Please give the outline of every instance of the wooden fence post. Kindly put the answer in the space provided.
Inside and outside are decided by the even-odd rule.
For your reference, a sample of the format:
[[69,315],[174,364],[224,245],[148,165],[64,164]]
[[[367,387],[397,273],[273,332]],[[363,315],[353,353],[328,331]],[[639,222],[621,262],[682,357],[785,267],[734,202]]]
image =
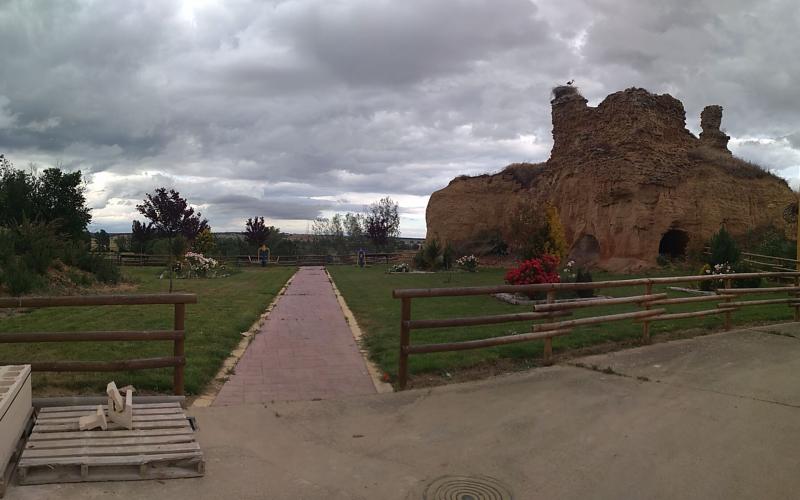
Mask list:
[[[544,344],[543,361],[545,365],[551,365],[553,361],[552,360],[552,337],[544,338]],[[547,291],[547,303],[551,304],[555,302],[557,292],[555,290]],[[553,323],[555,320],[555,318],[551,318],[546,321],[548,323]]]
[[[642,339],[643,343],[648,344],[650,343],[650,322],[646,319],[642,321]],[[645,295],[652,295],[652,283],[645,284]],[[644,306],[645,310],[649,310],[651,307],[649,299],[648,301],[644,302]]]
[[[795,304],[794,309],[794,321],[796,322],[800,321],[800,306]],[[794,282],[795,287],[800,287],[800,277],[795,277]],[[789,295],[798,300],[800,300],[800,296],[798,296],[798,292],[793,292]],[[797,302],[794,303],[797,304]]]
[[[724,313],[724,326],[725,330],[731,330],[731,311],[729,310]],[[730,289],[732,284],[730,278],[724,278],[724,289]],[[731,294],[725,294],[725,302],[730,303],[733,297]]]
[[[174,340],[173,356],[183,358],[178,365],[174,367],[173,388],[175,395],[184,395],[184,389],[185,381],[184,377],[185,359],[185,334]],[[185,331],[185,303],[176,303],[174,306],[174,330],[179,331]]]
[[398,380],[400,391],[406,388],[408,376],[408,353],[407,349],[410,343],[410,328],[408,324],[411,318],[411,298],[401,298],[401,325],[400,346],[399,359]]

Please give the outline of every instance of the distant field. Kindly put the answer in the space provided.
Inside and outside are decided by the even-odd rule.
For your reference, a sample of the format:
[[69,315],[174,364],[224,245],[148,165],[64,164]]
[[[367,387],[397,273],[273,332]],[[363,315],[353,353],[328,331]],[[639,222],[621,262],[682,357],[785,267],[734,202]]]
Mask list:
[[[503,283],[504,269],[481,269],[478,273],[386,274],[383,265],[364,269],[347,266],[329,267],[331,274],[363,329],[367,332],[365,341],[372,359],[387,373],[396,377],[399,343],[400,301],[391,297],[392,289],[494,285]],[[543,346],[541,340],[525,343],[456,352],[414,355],[410,356],[410,373],[416,375],[428,373],[442,374],[501,360],[535,362],[541,357]],[[530,306],[510,305],[488,296],[414,299],[412,303],[412,319],[487,315],[530,311]],[[632,341],[641,337],[641,325],[629,320],[608,324],[576,328],[571,334],[553,339],[554,353],[611,342]],[[412,344],[463,341],[530,331],[530,322],[497,325],[419,330],[412,331]],[[792,320],[792,309],[781,304],[746,308],[732,314],[734,326]],[[722,329],[722,315],[651,323],[651,336],[691,329],[696,330],[695,334]],[[619,305],[576,310],[573,318],[628,312],[639,310],[635,305]],[[644,287],[605,289],[601,293],[611,296],[642,295]],[[709,308],[708,303],[669,306],[668,312],[696,311]],[[596,273],[594,281],[633,278],[638,276]],[[683,292],[668,291],[665,286],[654,286],[654,293],[667,292],[669,297],[688,296]],[[659,270],[649,275],[688,275],[689,271]],[[764,294],[752,299],[786,298],[785,294]]]
[[[227,278],[175,280],[175,292],[198,293],[198,303],[187,305],[186,330],[186,391],[190,394],[199,392],[214,376],[224,360],[240,340],[240,332],[246,331],[265,309],[296,269],[289,267],[248,268]],[[0,333],[26,331],[64,331],[172,329],[172,306],[152,306],[121,306],[36,309],[9,317],[0,316]],[[74,343],[1,344],[2,359],[26,361],[43,360],[99,360],[167,356],[172,356],[172,342],[83,342]],[[122,373],[77,374],[65,373],[36,373],[33,382],[37,394],[95,394],[103,391],[107,382],[113,379],[120,385],[131,384],[143,392],[171,393],[172,389],[172,369],[159,369]],[[158,280],[160,268],[140,268],[125,268],[124,272],[135,285],[121,293],[151,293],[168,291],[168,280]]]

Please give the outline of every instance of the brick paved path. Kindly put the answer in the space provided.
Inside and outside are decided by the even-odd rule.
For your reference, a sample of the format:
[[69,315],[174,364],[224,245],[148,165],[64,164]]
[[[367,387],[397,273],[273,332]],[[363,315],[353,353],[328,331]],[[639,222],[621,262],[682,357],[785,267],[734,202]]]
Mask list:
[[376,393],[375,388],[324,269],[320,267],[301,267],[294,276],[284,295],[280,298],[264,324],[235,368],[235,372],[224,385],[213,404],[219,406],[263,403],[275,400],[307,400],[319,398],[326,399],[354,395]]

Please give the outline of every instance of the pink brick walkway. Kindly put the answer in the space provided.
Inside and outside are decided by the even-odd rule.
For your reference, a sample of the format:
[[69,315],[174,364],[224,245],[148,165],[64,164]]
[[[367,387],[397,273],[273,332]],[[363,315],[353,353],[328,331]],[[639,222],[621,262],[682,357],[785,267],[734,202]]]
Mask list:
[[224,385],[213,404],[223,406],[270,402],[274,400],[296,400],[327,399],[346,396],[375,393],[375,388],[324,269],[320,267],[302,267],[294,276],[284,295],[280,298],[261,329],[235,368],[235,372]]

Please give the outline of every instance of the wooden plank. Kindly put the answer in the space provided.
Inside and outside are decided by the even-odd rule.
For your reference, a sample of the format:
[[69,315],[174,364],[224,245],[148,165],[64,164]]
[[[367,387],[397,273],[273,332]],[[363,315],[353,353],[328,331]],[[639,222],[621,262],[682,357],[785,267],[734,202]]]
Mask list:
[[565,335],[569,333],[572,329],[564,329],[562,330],[551,330],[544,332],[527,333],[523,334],[503,336],[477,340],[448,343],[413,345],[406,348],[408,354],[415,354],[455,351],[472,349],[502,345],[535,340],[548,339],[556,336]]
[[512,322],[523,321],[530,321],[555,317],[560,317],[569,316],[570,312],[541,313],[537,312],[529,312],[525,313],[519,313],[495,315],[454,318],[439,319],[409,320],[405,324],[412,329],[419,329],[449,327],[464,326],[472,326]]
[[747,256],[752,256],[762,258],[767,258],[775,260],[778,260],[791,263],[795,265],[798,261],[794,259],[780,257],[772,256],[761,254],[746,252],[742,252],[742,255]]
[[[159,422],[140,422],[136,424],[136,429],[172,429],[191,428],[187,419]],[[37,424],[34,428],[34,432],[53,432],[78,431],[78,422],[76,418],[74,423],[66,424],[56,424],[52,425],[44,424]],[[109,423],[108,428],[113,431],[125,428],[115,423]]]
[[[87,405],[80,405],[51,407],[40,408],[39,415],[65,411],[69,412],[78,410],[82,411],[96,409],[96,404],[91,404]],[[176,402],[158,403],[136,403],[136,397],[134,397],[134,401],[135,409],[173,408],[181,409],[180,403]],[[105,396],[103,399],[108,400]]]
[[700,311],[680,313],[665,314],[649,318],[648,321],[658,321],[682,319],[706,316],[711,315],[735,311],[735,308],[721,308],[719,309],[713,309]]
[[680,304],[691,303],[708,302],[721,301],[725,299],[717,295],[705,295],[707,296],[687,297],[683,297],[666,299],[653,301],[648,305],[667,305]]
[[564,290],[597,289],[622,287],[651,284],[668,284],[718,280],[729,278],[735,280],[762,277],[791,277],[800,276],[800,272],[789,272],[740,273],[734,274],[706,275],[651,278],[641,278],[625,280],[603,281],[588,283],[560,283],[525,285],[507,285],[472,287],[435,288],[419,289],[393,289],[393,298],[444,297],[486,295],[498,293],[541,292]]
[[[172,413],[174,414],[158,415],[145,415],[133,416],[133,422],[136,423],[155,422],[178,421],[185,420],[186,418],[184,414]],[[71,423],[78,418],[69,416],[67,417],[57,417],[40,420],[36,423],[39,424],[48,425],[67,424]],[[82,414],[80,416],[84,416],[87,414]],[[108,415],[107,410],[106,411],[106,415]]]
[[192,433],[178,434],[172,433],[168,435],[156,436],[143,436],[120,438],[82,438],[78,437],[74,439],[41,439],[30,441],[26,444],[26,449],[53,449],[91,446],[95,447],[137,445],[154,444],[168,444],[188,442],[192,442],[196,439]]
[[554,323],[534,325],[534,332],[538,332],[582,326],[623,320],[644,318],[658,315],[664,313],[666,309],[655,309],[636,312],[598,316]]
[[796,298],[789,298],[787,299],[769,299],[763,300],[741,301],[728,302],[720,304],[716,307],[731,307],[754,306],[758,305],[781,304],[794,304],[799,300]]
[[666,293],[659,293],[657,294],[644,295],[606,299],[593,299],[569,302],[541,304],[534,305],[534,311],[539,312],[559,311],[573,309],[600,306],[623,304],[650,302],[668,297]]
[[22,466],[33,459],[50,459],[79,457],[83,458],[92,457],[122,457],[130,455],[155,455],[169,453],[182,453],[199,452],[200,448],[197,442],[193,441],[186,443],[152,444],[114,446],[103,446],[99,447],[89,446],[66,448],[42,449],[26,449],[23,457],[24,461],[19,462]]
[[53,296],[6,298],[0,298],[0,308],[24,308],[47,307],[86,306],[129,305],[174,304],[197,304],[197,294],[185,293],[162,293],[160,294],[99,295]]
[[0,365],[7,364],[30,364],[32,371],[73,372],[97,372],[139,370],[158,368],[162,368],[179,366],[185,364],[185,357],[165,357],[134,359],[110,361],[45,361],[20,363],[16,361],[10,361],[0,360]]
[[79,473],[78,468],[68,466],[31,468],[25,478],[20,477],[19,484],[28,485],[59,483],[142,480],[161,480],[199,477],[203,476],[204,464],[202,459],[190,459],[182,462],[172,463],[159,463],[142,465],[122,466],[94,466],[87,470],[87,475],[84,479]]
[[201,451],[192,451],[188,452],[145,455],[115,456],[76,456],[44,458],[27,458],[24,453],[18,465],[21,468],[38,467],[42,466],[49,467],[60,465],[85,465],[89,466],[116,465],[137,465],[154,463],[162,461],[172,461],[192,459],[202,459],[203,455]]
[[741,294],[762,293],[785,292],[800,292],[800,287],[792,286],[786,286],[784,287],[775,287],[753,288],[741,288],[719,289],[716,291],[721,294]]
[[166,428],[168,429],[139,429],[129,430],[125,429],[101,431],[70,431],[39,433],[31,434],[28,441],[52,440],[59,439],[102,439],[125,438],[148,437],[159,436],[182,435],[193,435],[194,432],[189,425],[185,428],[179,429]]
[[28,343],[51,342],[120,341],[151,341],[183,339],[186,333],[181,330],[139,330],[137,331],[85,331],[63,332],[8,332],[0,334],[0,343]]
[[[139,409],[134,404],[133,413],[134,417],[150,415],[182,415],[185,413],[179,408],[144,409]],[[55,419],[73,417],[78,417],[87,415],[92,410],[79,410],[68,412],[66,411],[62,412],[42,414],[38,416],[38,421],[43,422]],[[109,415],[106,408],[106,415]]]

